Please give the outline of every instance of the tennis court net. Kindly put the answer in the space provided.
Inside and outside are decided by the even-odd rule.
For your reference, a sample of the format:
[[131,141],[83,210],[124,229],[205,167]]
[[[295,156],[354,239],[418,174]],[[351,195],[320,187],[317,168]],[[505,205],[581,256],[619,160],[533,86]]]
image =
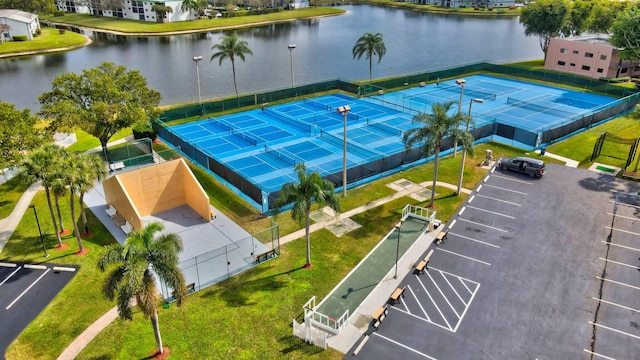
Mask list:
[[[465,87],[464,90],[464,94],[474,97],[479,98],[486,100],[496,100],[497,94],[486,91],[476,90]],[[451,85],[442,83],[437,87],[453,92],[460,92],[460,87],[456,85]]]
[[292,166],[295,166],[297,162],[293,155],[286,155],[284,152],[287,150],[278,150],[271,148],[266,145],[265,146],[265,153],[272,157]]
[[290,125],[304,132],[310,133],[312,129],[311,125],[306,123],[301,122],[301,121],[282,113],[267,107],[264,108],[264,113],[269,115],[274,118],[281,121],[286,124]]
[[304,102],[312,104],[315,107],[319,109],[331,111],[332,110],[332,106],[327,104],[324,104],[316,100],[314,100],[305,97],[303,100]]
[[396,128],[385,124],[381,122],[373,122],[368,119],[367,120],[367,125],[371,127],[379,130],[390,135],[397,136],[402,136],[402,130]]
[[242,132],[235,130],[231,130],[232,135],[252,145],[256,146],[258,142],[258,140]]
[[[374,157],[378,154],[360,147],[351,143],[347,143],[347,151],[352,152],[358,155],[364,159],[370,159]],[[344,145],[344,139],[338,137],[332,134],[325,131],[321,130],[321,137],[327,141],[337,146],[342,148]]]
[[565,110],[561,110],[554,108],[538,104],[523,100],[507,97],[507,103],[518,107],[536,111],[555,115],[559,117],[563,117],[563,118],[575,116],[577,114]]
[[219,120],[211,118],[209,118],[209,122],[220,128],[230,132],[232,131],[232,129],[231,125]]

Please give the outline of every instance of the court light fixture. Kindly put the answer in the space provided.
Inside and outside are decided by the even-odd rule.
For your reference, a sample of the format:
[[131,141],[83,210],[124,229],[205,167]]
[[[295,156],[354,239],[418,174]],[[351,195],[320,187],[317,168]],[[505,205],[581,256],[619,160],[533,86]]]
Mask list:
[[292,90],[295,86],[294,75],[294,70],[292,52],[294,48],[295,50],[296,46],[295,44],[290,44],[289,43],[288,48],[290,52],[290,59],[291,77],[291,84]]
[[[465,165],[466,155],[466,149],[463,148],[462,158],[460,172],[459,180],[456,195],[460,195],[461,190],[462,186],[464,167]],[[480,103],[480,104],[484,102],[484,100],[480,98],[472,98],[471,100],[470,98],[470,103],[468,112],[468,116],[466,120],[466,130],[468,133],[469,129],[471,120],[472,112],[472,107],[473,103]]]
[[199,67],[198,63],[204,58],[201,56],[194,56],[193,59],[196,65],[197,86],[198,88],[198,102],[200,107],[201,113],[201,115],[203,115],[203,111],[201,97],[201,88],[200,84]]
[[337,111],[342,114],[344,118],[343,141],[343,197],[346,197],[347,185],[347,120],[348,114],[351,109],[349,105],[346,105],[337,107]]

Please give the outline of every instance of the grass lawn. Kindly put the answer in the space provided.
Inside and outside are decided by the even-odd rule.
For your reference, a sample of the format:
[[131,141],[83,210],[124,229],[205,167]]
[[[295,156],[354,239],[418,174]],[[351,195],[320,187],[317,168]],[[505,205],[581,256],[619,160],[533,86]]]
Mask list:
[[460,7],[442,7],[431,5],[423,5],[412,2],[400,2],[392,0],[369,0],[365,1],[357,1],[363,3],[381,5],[387,7],[407,8],[408,9],[438,13],[471,15],[484,16],[489,16],[504,15],[517,16],[520,12],[520,8],[512,9],[508,9],[508,7],[497,7],[493,10],[489,10],[485,8],[481,8],[475,11],[473,7],[468,7],[464,8]]
[[43,17],[50,21],[54,22],[122,32],[127,33],[146,33],[150,34],[167,32],[184,31],[212,30],[231,27],[242,27],[259,25],[265,22],[275,22],[341,14],[346,11],[336,8],[304,8],[259,15],[241,16],[226,18],[202,19],[196,20],[165,23],[158,23],[125,19],[117,19],[105,17],[97,17],[84,14],[74,14],[70,13],[66,14],[62,17]]
[[[82,152],[90,150],[96,148],[100,147],[100,141],[95,137],[84,131],[80,129],[75,129],[74,131],[76,135],[77,141],[66,149],[71,152]],[[124,128],[117,133],[111,138],[109,142],[116,141],[132,134],[131,128]]]
[[[596,140],[602,133],[607,132],[620,138],[631,139],[640,137],[640,121],[634,119],[630,116],[623,116],[580,133],[560,142],[554,144],[547,147],[547,151],[559,155],[578,161],[581,168],[587,168],[591,166],[591,157]],[[624,167],[627,158],[630,145],[616,145],[610,142],[605,142],[601,156],[594,160],[596,162],[619,167]]]
[[18,176],[6,182],[0,186],[0,219],[3,219],[10,215],[18,201],[23,194],[27,189],[29,185],[25,183],[23,179]]
[[41,30],[41,34],[30,41],[11,41],[0,44],[0,54],[18,53],[22,52],[55,49],[83,45],[88,39],[82,35],[69,31],[65,32],[65,34],[60,34],[57,29],[43,27]]

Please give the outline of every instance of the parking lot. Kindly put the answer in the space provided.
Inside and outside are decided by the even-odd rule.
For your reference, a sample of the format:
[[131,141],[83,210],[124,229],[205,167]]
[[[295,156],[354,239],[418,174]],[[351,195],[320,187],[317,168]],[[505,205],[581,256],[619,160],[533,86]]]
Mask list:
[[8,262],[0,262],[0,353],[3,357],[8,346],[22,331],[46,306],[55,296],[73,277],[76,273],[77,267],[61,266],[50,264],[37,265]]
[[377,329],[369,328],[366,341],[359,341],[345,357],[351,358],[358,345],[357,359],[628,359],[637,358],[640,339],[640,205],[637,194],[640,188],[637,183],[618,180],[608,175],[551,164],[542,179],[532,179],[523,174],[491,170],[445,227],[449,232],[446,240],[436,247],[425,272],[409,274],[399,286],[406,286],[404,297],[390,307],[388,315]]

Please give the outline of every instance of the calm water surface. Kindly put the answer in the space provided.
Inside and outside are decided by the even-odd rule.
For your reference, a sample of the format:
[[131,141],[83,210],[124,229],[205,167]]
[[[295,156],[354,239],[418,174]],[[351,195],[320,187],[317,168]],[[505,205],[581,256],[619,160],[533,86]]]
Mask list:
[[[238,59],[236,64],[238,89],[241,94],[291,86],[289,44],[296,44],[293,54],[295,84],[303,84],[329,79],[361,80],[369,77],[368,63],[364,58],[359,61],[352,60],[352,47],[364,32],[383,33],[387,52],[379,65],[374,58],[373,77],[379,78],[420,72],[484,60],[503,62],[536,59],[543,57],[536,37],[527,38],[517,18],[489,18],[440,15],[361,5],[342,7],[348,11],[343,15],[263,26],[237,31],[240,38],[247,41],[253,53],[244,63]],[[226,61],[220,67],[217,61],[210,62],[211,48],[226,32],[210,32],[198,34],[146,38],[117,36],[100,33],[87,33],[94,41],[91,45],[74,51],[20,58],[0,60],[0,100],[12,103],[21,108],[39,109],[37,98],[41,93],[50,90],[53,79],[62,72],[76,72],[97,66],[104,61],[110,61],[140,71],[147,79],[150,87],[161,92],[163,105],[197,100],[196,71],[192,56],[201,55],[205,58],[199,64],[202,99],[222,97],[234,94],[230,62]]]

